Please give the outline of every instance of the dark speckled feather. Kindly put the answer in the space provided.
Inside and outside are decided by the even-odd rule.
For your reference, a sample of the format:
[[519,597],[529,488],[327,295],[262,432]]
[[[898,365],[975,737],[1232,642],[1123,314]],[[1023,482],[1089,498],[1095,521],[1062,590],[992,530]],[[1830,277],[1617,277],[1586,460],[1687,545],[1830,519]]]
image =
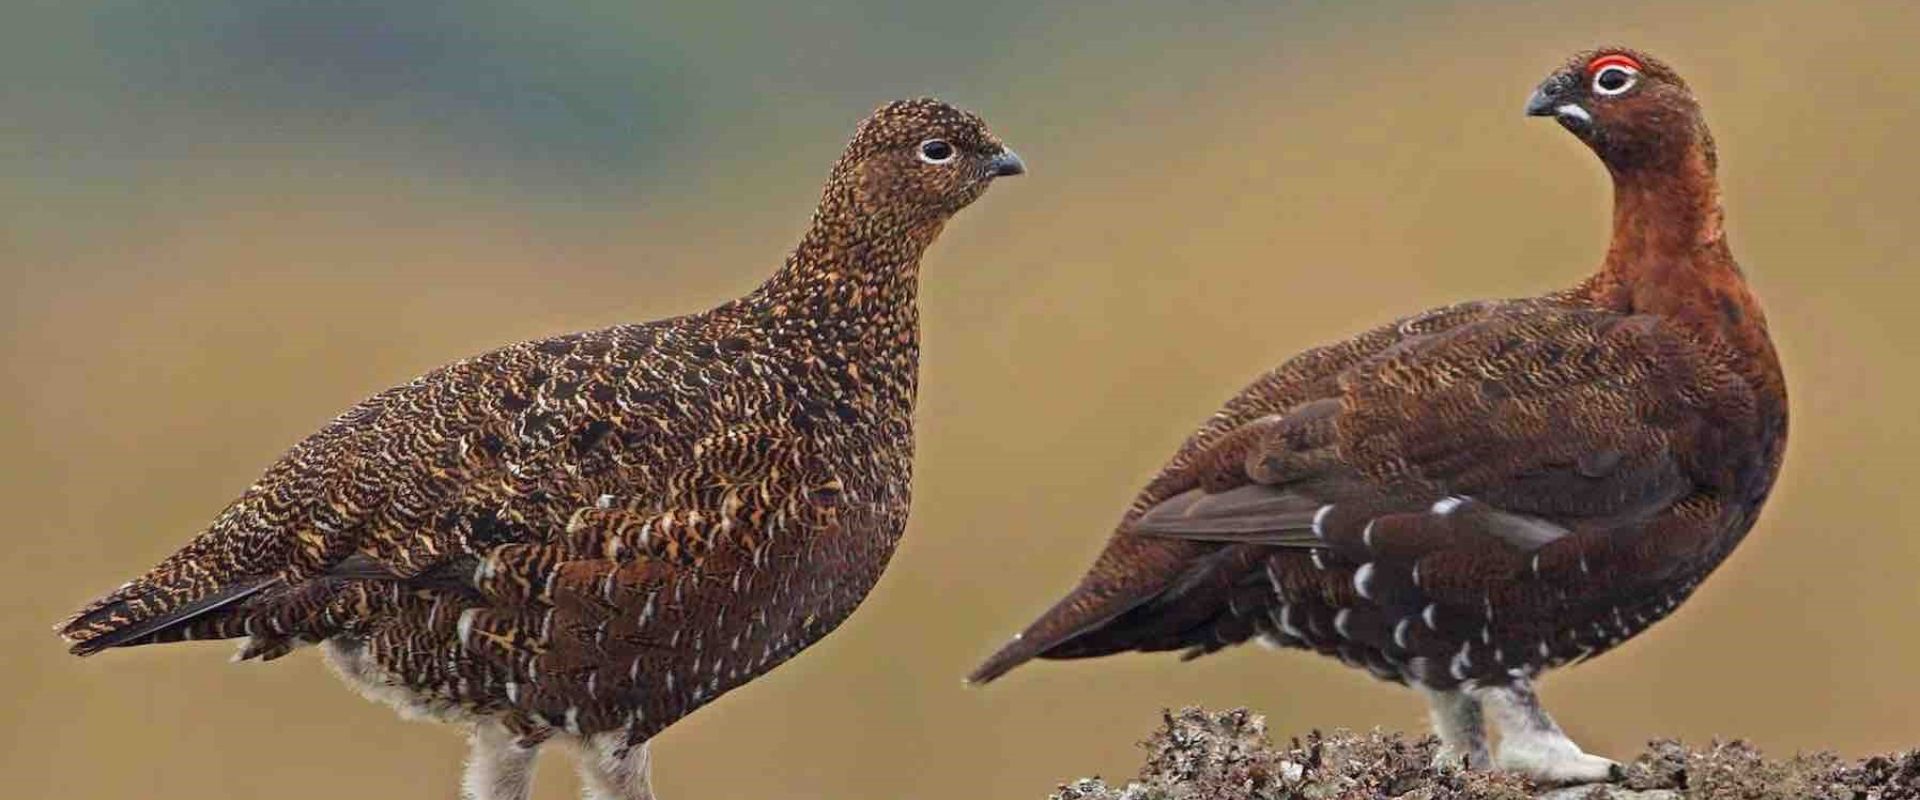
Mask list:
[[[251,637],[242,656],[277,657],[301,642],[327,641],[365,658],[381,683],[399,686],[426,707],[501,720],[524,740],[619,731],[638,743],[709,700],[786,660],[840,624],[876,583],[902,533],[909,505],[918,345],[916,294],[919,261],[947,219],[1019,165],[975,116],[934,100],[885,105],[863,124],[834,168],[806,237],[774,277],[748,296],[703,313],[516,344],[444,367],[361,403],[291,450],[183,550],[61,626],[74,652],[183,639]],[[949,159],[927,158],[921,144],[934,138],[952,145]]]

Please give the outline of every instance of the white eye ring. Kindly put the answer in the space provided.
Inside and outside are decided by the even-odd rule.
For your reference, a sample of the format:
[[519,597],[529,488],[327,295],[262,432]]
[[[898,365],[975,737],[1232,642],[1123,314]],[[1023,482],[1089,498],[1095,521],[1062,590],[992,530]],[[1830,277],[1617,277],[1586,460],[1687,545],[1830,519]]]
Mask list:
[[920,143],[916,149],[919,158],[925,163],[939,165],[950,163],[957,155],[958,149],[944,139],[935,138],[926,140]]
[[[1606,96],[1616,96],[1624,93],[1636,85],[1639,71],[1621,64],[1610,64],[1595,72],[1592,82],[1592,89],[1595,94]],[[1605,85],[1605,81],[1616,76],[1623,80],[1618,85],[1611,88]]]

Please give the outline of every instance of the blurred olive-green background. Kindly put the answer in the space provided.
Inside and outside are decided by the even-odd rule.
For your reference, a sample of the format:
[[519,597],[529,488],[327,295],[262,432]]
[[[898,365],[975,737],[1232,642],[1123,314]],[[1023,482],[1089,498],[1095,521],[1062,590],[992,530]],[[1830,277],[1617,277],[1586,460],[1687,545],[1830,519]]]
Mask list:
[[[452,797],[464,743],[454,731],[399,719],[340,688],[310,652],[269,665],[229,665],[219,642],[68,658],[47,626],[173,550],[285,448],[358,399],[444,362],[509,341],[696,310],[748,290],[773,269],[806,220],[819,181],[855,122],[881,100],[930,92],[980,111],[1031,166],[951,224],[924,268],[920,459],[912,527],[885,580],[845,628],[793,662],[685,720],[656,740],[656,787],[672,798],[1036,798],[1073,776],[1129,776],[1162,706],[1248,704],[1280,734],[1337,726],[1424,729],[1418,698],[1322,659],[1247,647],[1186,665],[1161,655],[1033,665],[982,691],[962,687],[961,675],[1076,581],[1124,504],[1192,426],[1254,374],[1298,350],[1440,302],[1537,293],[1576,281],[1600,259],[1609,205],[1604,171],[1568,134],[1519,110],[1533,84],[1575,50],[1616,41],[1674,62],[1700,94],[1720,144],[1732,242],[1766,304],[1793,388],[1794,433],[1782,483],[1753,535],[1681,613],[1613,654],[1547,681],[1549,707],[1590,750],[1625,755],[1651,736],[1744,736],[1777,753],[1828,747],[1852,754],[1920,745],[1920,506],[1915,244],[1920,10],[1911,2],[1235,2],[973,3],[378,0],[6,1],[0,32],[0,259],[7,386],[0,403],[6,706],[0,748],[7,797]],[[538,796],[571,796],[571,765],[549,755]]]

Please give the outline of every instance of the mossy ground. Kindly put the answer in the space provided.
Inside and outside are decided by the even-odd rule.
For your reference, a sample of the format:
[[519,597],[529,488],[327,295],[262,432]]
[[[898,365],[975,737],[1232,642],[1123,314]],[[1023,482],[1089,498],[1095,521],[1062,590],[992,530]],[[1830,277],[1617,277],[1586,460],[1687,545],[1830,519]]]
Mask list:
[[1542,786],[1512,774],[1434,768],[1432,761],[1437,742],[1431,736],[1411,737],[1397,733],[1313,732],[1276,747],[1267,733],[1263,717],[1241,708],[1217,713],[1188,708],[1165,714],[1164,725],[1143,744],[1149,754],[1137,780],[1115,788],[1098,779],[1084,779],[1059,787],[1054,800],[1424,800],[1799,800],[1920,800],[1920,750],[1848,762],[1827,752],[1772,760],[1739,739],[1694,748],[1672,740],[1656,740],[1628,766],[1626,779],[1619,783],[1572,787]]

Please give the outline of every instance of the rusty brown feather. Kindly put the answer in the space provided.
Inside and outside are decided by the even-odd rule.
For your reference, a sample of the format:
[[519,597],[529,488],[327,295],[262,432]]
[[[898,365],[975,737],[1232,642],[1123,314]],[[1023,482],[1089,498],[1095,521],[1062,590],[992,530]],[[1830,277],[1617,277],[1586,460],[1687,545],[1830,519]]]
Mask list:
[[774,276],[750,295],[703,313],[516,344],[449,365],[361,403],[286,454],[186,547],[135,581],[89,605],[59,628],[76,653],[175,640],[248,637],[242,657],[275,658],[300,643],[325,642],[341,671],[363,684],[400,689],[405,706],[461,721],[498,721],[524,746],[559,732],[584,737],[613,733],[627,746],[638,744],[694,709],[786,660],[839,625],[875,584],[901,535],[908,511],[918,350],[918,263],[949,217],[1022,165],[975,116],[934,99],[884,105],[862,124],[833,170],[805,237]]
[[[1182,650],[1195,656],[1255,638],[1323,654],[1457,701],[1484,687],[1512,687],[1519,726],[1559,732],[1532,701],[1526,682],[1543,670],[1603,653],[1673,612],[1751,528],[1781,464],[1788,414],[1783,380],[1762,313],[1731,254],[1722,228],[1714,145],[1690,90],[1670,68],[1641,53],[1613,48],[1581,54],[1543,83],[1528,113],[1556,116],[1595,150],[1611,172],[1616,191],[1612,243],[1597,274],[1569,289],[1537,298],[1469,303],[1429,311],[1302,354],[1250,384],[1193,434],[1129,507],[1103,553],[1074,590],[979,668],[971,680],[987,682],[1032,658],[1080,658],[1126,651]],[[1516,751],[1502,763],[1546,777],[1586,778],[1573,749],[1552,765]],[[1454,737],[1465,755],[1485,759],[1475,700],[1458,714],[1475,733]]]

